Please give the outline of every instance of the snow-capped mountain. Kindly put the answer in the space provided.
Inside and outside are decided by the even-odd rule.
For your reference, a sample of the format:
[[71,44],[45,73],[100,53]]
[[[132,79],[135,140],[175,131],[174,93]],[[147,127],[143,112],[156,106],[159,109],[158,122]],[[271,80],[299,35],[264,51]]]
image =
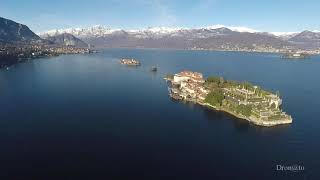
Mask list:
[[111,34],[117,31],[122,31],[119,29],[112,29],[106,26],[96,25],[96,26],[85,28],[76,28],[60,29],[56,29],[41,33],[37,34],[41,37],[52,36],[54,36],[66,33],[71,34],[79,38],[98,37],[100,37]]
[[243,32],[255,33],[260,32],[260,31],[250,28],[242,26],[228,26],[217,24],[219,25],[216,25],[208,26],[207,29],[215,29],[226,28],[232,30],[232,31]]
[[238,32],[246,32],[251,33],[260,32],[258,31],[250,28],[244,27],[240,27],[230,26],[230,27],[222,25],[215,25],[209,26],[205,28],[193,28],[195,29],[187,28],[183,28],[173,27],[175,28],[167,27],[152,27],[141,29],[126,30],[118,29],[112,29],[106,26],[98,25],[95,26],[86,28],[76,28],[60,29],[56,29],[48,31],[43,33],[39,33],[39,36],[44,37],[48,36],[52,36],[65,33],[71,34],[79,38],[85,38],[102,37],[110,35],[114,33],[124,32],[134,36],[142,38],[146,38],[152,36],[159,36],[171,34],[173,35],[177,35],[177,33],[183,33],[202,30],[208,30],[208,31],[220,29],[227,29]]
[[145,29],[139,30],[129,30],[129,32],[140,32],[140,33],[144,32],[148,32],[158,34],[165,34],[174,33],[182,30],[186,30],[186,28],[178,28],[162,27],[150,27]]
[[320,32],[318,31],[309,31],[308,30],[301,32],[287,40],[290,42],[295,44],[299,47],[303,47],[303,48],[307,47],[308,48],[312,48],[316,47],[319,48],[320,46]]
[[[85,38],[102,37],[110,35],[114,33],[116,34],[119,33],[124,32],[131,35],[142,38],[148,38],[151,36],[161,36],[170,34],[175,36],[179,36],[178,32],[179,33],[184,33],[198,31],[202,31],[200,30],[207,31],[221,29],[228,29],[236,32],[245,33],[249,33],[268,34],[282,39],[287,40],[300,33],[298,32],[265,32],[250,28],[243,26],[228,26],[217,24],[218,25],[213,25],[203,28],[193,28],[171,27],[151,27],[140,29],[125,30],[123,29],[113,29],[106,26],[98,25],[86,28],[79,28],[57,29],[52,30],[45,32],[37,34],[43,37],[48,36],[52,36],[60,34],[67,33],[71,34],[79,38]],[[316,33],[318,31],[311,31]]]
[[273,32],[269,33],[277,37],[281,38],[285,40],[287,40],[297,35],[298,34],[300,33],[298,32]]
[[311,31],[305,30],[307,31],[304,31],[289,39],[291,41],[302,42],[306,42],[310,41],[315,42],[319,42],[320,40],[320,32],[315,31]]
[[[89,44],[99,47],[134,47],[157,48],[219,48],[223,48],[227,47],[232,49],[241,48],[257,48],[272,47],[274,48],[289,47],[303,44],[304,47],[314,47],[319,45],[313,42],[305,40],[307,39],[318,38],[318,32],[314,31],[310,33],[304,33],[300,39],[298,38],[300,33],[294,32],[264,32],[246,27],[227,26],[218,24],[202,28],[163,27],[152,27],[140,29],[127,30],[121,29],[113,29],[109,27],[99,25],[86,28],[74,28],[54,30],[38,34],[44,38],[50,36],[54,36],[65,33],[71,34]],[[303,37],[304,39],[303,43],[299,42]]]

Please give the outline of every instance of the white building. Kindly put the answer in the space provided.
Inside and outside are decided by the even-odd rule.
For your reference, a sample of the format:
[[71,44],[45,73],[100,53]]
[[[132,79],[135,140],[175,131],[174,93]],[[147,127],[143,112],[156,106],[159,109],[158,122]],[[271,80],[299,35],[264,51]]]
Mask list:
[[181,83],[181,82],[190,80],[198,83],[203,83],[205,82],[203,78],[203,75],[201,73],[188,71],[182,71],[182,72],[175,74],[174,77],[173,82],[176,83]]

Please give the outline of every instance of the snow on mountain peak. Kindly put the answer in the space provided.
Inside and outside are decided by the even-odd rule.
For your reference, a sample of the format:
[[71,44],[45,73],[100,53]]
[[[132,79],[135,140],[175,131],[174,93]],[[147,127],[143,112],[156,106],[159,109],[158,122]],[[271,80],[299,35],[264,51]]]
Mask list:
[[260,32],[260,31],[250,28],[242,26],[227,26],[219,24],[215,25],[212,25],[207,27],[207,29],[216,29],[223,28],[227,28],[233,31],[242,32],[246,32],[253,33]]
[[229,27],[229,29],[233,30],[231,31],[245,32],[253,33],[260,32],[260,31],[250,28],[242,26],[238,27]]
[[[212,25],[205,28],[193,28],[171,27],[162,27],[164,26],[156,27],[151,27],[140,29],[122,30],[124,29],[113,29],[107,26],[101,25],[96,25],[91,27],[83,28],[79,28],[57,29],[51,30],[44,33],[40,33],[37,35],[44,37],[49,36],[53,36],[65,33],[71,34],[79,38],[87,38],[102,37],[107,36],[113,34],[117,32],[125,32],[140,38],[152,37],[156,38],[161,37],[168,35],[175,36],[181,36],[180,31],[182,34],[188,32],[192,32],[192,30],[213,30],[222,28],[226,28],[237,32],[260,33],[264,33],[272,35],[282,39],[288,39],[298,34],[300,32],[264,32],[243,26],[227,26],[219,24],[215,24],[217,25]],[[310,32],[320,33],[320,31],[315,30]],[[208,36],[203,36],[206,37]]]
[[[123,31],[122,29],[111,29],[110,27],[101,25],[95,25],[95,26],[84,28],[76,28],[60,29],[56,29],[48,31],[44,33],[39,33],[40,36],[52,36],[64,33],[68,33],[72,34],[77,37],[81,38],[86,37],[100,37],[108,35],[114,33],[114,32]],[[192,30],[188,28],[174,27],[165,27],[161,26],[159,27],[151,27],[140,29],[124,30],[127,32],[133,34],[148,34],[163,35],[176,33],[183,30]],[[258,31],[250,28],[244,27],[228,26],[217,24],[218,25],[213,25],[206,28],[201,28],[204,29],[212,29],[227,28],[233,31],[244,32],[248,32],[253,33]]]
[[272,34],[279,37],[284,36],[289,36],[294,35],[300,32],[269,32]]
[[110,34],[116,31],[119,31],[119,29],[112,29],[106,26],[98,25],[96,25],[91,27],[85,28],[74,28],[62,29],[58,29],[50,30],[44,33],[39,33],[39,36],[52,36],[65,33],[68,33],[78,37],[96,37],[105,35]]
[[165,34],[166,33],[171,33],[176,32],[183,29],[184,28],[178,28],[162,27],[148,27],[148,28],[141,30],[144,31],[148,31],[154,33],[161,33]]
[[226,26],[219,24],[215,25],[212,25],[207,27],[207,29],[213,29],[226,28]]
[[270,32],[269,34],[273,35],[284,40],[287,40],[297,35],[298,34],[300,33],[298,32]]

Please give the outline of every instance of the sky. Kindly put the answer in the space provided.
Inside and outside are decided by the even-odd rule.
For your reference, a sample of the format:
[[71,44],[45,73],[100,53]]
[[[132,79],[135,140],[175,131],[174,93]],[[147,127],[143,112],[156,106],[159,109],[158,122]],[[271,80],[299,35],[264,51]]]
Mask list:
[[247,27],[261,31],[276,32],[293,32],[305,30],[320,30],[320,1],[316,0],[233,0],[84,0],[0,0],[0,17],[7,18],[29,26],[31,30],[39,33],[49,30],[56,29],[78,27],[89,27],[95,25],[105,25],[111,28],[132,29],[138,29],[150,27],[157,27],[161,26],[170,27],[201,28],[217,24],[222,24],[228,26],[242,26]]

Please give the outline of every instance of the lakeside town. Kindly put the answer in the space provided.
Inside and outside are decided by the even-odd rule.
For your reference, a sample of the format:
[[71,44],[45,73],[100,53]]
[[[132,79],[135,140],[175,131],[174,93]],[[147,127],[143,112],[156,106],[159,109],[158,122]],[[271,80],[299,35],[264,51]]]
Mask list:
[[226,80],[222,77],[209,77],[205,80],[200,72],[183,71],[173,75],[169,75],[165,77],[168,83],[169,94],[173,99],[182,100],[195,103],[204,106],[212,108],[216,110],[223,111],[242,119],[248,120],[248,121],[260,126],[272,126],[292,123],[292,117],[281,110],[282,99],[280,97],[279,93],[274,94],[264,90],[260,86],[255,86],[247,82],[241,82]]
[[84,54],[96,52],[86,48],[82,48],[70,46],[56,46],[34,45],[21,45],[19,46],[15,45],[13,46],[7,45],[5,46],[0,46],[0,58],[2,59],[0,62],[0,68],[6,67],[12,65],[16,63],[23,62],[32,59],[44,57],[49,57],[58,56],[64,54]]
[[[234,45],[229,45],[231,46],[225,45],[220,46],[222,47],[216,48],[208,48],[196,47],[186,49],[188,50],[209,51],[216,51],[235,52],[239,52],[258,53],[274,53],[279,54],[282,56],[281,57],[286,55],[289,54],[299,54],[302,56],[301,57],[305,55],[306,56],[310,57],[312,55],[320,55],[320,48],[316,49],[303,49],[288,47],[278,48],[271,46],[266,46],[268,45],[262,46],[257,46],[257,45],[250,48],[249,47],[245,47]],[[293,57],[292,59],[294,59],[298,58],[297,57]],[[290,60],[292,58],[289,57]],[[305,59],[304,58],[300,58],[303,59]]]

